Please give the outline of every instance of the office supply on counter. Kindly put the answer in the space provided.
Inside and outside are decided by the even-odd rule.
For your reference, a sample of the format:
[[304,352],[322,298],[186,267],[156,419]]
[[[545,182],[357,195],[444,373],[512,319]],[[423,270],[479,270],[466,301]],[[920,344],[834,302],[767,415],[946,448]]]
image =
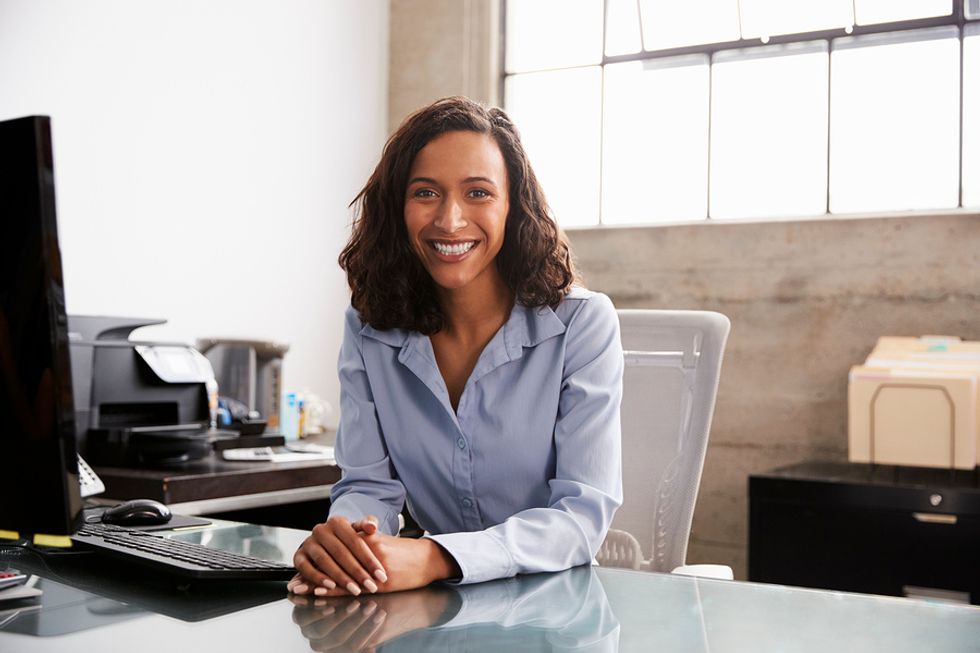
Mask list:
[[0,122],[0,440],[7,463],[0,477],[0,530],[26,534],[68,535],[75,526],[82,507],[75,439],[74,410],[60,250],[58,243],[50,119],[36,116]]
[[[197,341],[197,349],[210,360],[222,395],[241,403],[247,411],[256,413],[259,419],[264,419],[271,430],[279,431],[280,398],[282,391],[282,369],[283,359],[289,349],[289,344],[269,341],[225,338],[202,338]],[[245,419],[255,419],[246,414]]]
[[225,552],[201,545],[182,541],[143,531],[97,523],[83,525],[70,539],[82,548],[94,550],[122,561],[146,566],[170,575],[192,579],[233,581],[248,580],[287,580],[295,574],[295,569],[289,564],[267,560],[250,555]]
[[236,438],[238,432],[211,429],[214,386],[214,379],[209,360],[186,344],[130,340],[130,334],[139,327],[161,324],[166,321],[133,318],[73,315],[68,317],[71,340],[71,357],[75,395],[78,448],[94,465],[142,465],[160,462],[172,462],[205,457],[211,452],[216,442]]
[[308,451],[297,451],[288,445],[280,447],[264,447],[229,449],[222,452],[223,459],[231,461],[259,461],[282,462],[295,462],[315,460],[321,460],[334,461],[334,456],[332,447],[320,452]]
[[126,501],[106,509],[102,512],[100,519],[102,523],[124,526],[155,525],[165,524],[171,521],[172,513],[165,504],[151,499],[137,499]]
[[[17,576],[13,579],[6,579],[14,581],[7,584],[0,583],[0,608],[6,609],[12,603],[22,604],[23,601],[41,596],[42,592],[37,586],[39,578],[33,575],[23,574],[17,571]],[[0,611],[0,621],[3,621],[3,613]],[[4,574],[0,572],[0,580]]]
[[863,365],[853,366],[849,374],[848,397],[848,459],[853,462],[964,469],[974,469],[980,461],[980,343],[964,342],[950,336],[926,336],[922,338],[881,337]]
[[2,590],[20,585],[24,583],[28,580],[28,576],[15,569],[8,568],[6,569],[0,570],[0,590]]
[[[128,524],[124,526],[128,530],[138,530],[151,532],[156,531],[167,531],[190,530],[204,527],[212,524],[212,520],[200,517],[178,514],[171,511],[171,516],[169,520],[160,523]],[[83,513],[84,523],[103,523],[102,515],[108,508],[108,506],[86,507]]]

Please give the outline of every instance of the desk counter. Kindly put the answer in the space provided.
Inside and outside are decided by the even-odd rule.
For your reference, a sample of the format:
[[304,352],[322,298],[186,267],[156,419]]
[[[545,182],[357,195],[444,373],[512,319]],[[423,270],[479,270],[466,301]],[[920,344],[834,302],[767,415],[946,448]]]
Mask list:
[[149,498],[168,504],[174,511],[184,514],[202,514],[328,498],[331,485],[341,478],[340,468],[331,462],[320,460],[305,462],[237,462],[225,461],[216,454],[207,458],[167,467],[145,468],[127,468],[97,467],[96,472],[106,485],[106,496],[114,499]]
[[[847,593],[609,569],[582,567],[559,573],[533,575],[461,587],[435,586],[411,592],[343,599],[287,598],[284,583],[183,586],[127,568],[113,567],[85,554],[39,558],[35,553],[6,552],[0,560],[40,575],[43,592],[40,607],[15,610],[0,605],[0,650],[9,653],[46,653],[82,650],[159,652],[216,650],[278,652],[319,650],[450,651],[681,651],[685,653],[783,651],[959,653],[980,651],[980,608]],[[227,550],[245,551],[271,558],[287,559],[306,534],[297,530],[217,522],[211,528],[172,535]]]

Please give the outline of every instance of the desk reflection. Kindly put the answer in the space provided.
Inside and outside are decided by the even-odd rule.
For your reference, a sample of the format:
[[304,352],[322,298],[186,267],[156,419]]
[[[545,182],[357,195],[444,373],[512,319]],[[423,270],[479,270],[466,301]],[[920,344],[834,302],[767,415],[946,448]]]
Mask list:
[[609,606],[603,587],[592,568],[580,567],[556,574],[539,574],[465,586],[437,585],[412,591],[360,597],[328,598],[293,596],[293,619],[313,650],[320,651],[572,651],[618,651],[620,625]]

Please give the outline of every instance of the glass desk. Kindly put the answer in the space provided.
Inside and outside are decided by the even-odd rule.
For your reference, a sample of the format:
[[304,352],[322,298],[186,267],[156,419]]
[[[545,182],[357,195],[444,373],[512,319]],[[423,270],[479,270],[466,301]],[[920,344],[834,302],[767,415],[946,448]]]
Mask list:
[[[31,552],[5,550],[0,556],[0,568],[9,565],[39,575],[40,605],[0,606],[0,652],[9,653],[84,651],[275,651],[343,651],[375,648],[380,651],[675,651],[689,653],[788,651],[960,653],[980,650],[980,608],[866,595],[588,567],[459,587],[439,585],[411,592],[343,599],[288,598],[284,583],[178,585],[135,568],[108,564],[90,554],[63,554],[41,558]],[[219,548],[287,560],[306,534],[297,530],[218,522],[206,529],[172,535]]]

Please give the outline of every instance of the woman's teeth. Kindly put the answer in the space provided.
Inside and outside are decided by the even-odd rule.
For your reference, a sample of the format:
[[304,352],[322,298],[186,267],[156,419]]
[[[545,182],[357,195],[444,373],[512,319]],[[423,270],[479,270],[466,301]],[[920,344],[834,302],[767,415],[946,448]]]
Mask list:
[[469,251],[476,243],[476,241],[468,241],[470,242],[449,245],[437,242],[434,242],[433,245],[437,252],[443,255],[450,256],[459,255]]

